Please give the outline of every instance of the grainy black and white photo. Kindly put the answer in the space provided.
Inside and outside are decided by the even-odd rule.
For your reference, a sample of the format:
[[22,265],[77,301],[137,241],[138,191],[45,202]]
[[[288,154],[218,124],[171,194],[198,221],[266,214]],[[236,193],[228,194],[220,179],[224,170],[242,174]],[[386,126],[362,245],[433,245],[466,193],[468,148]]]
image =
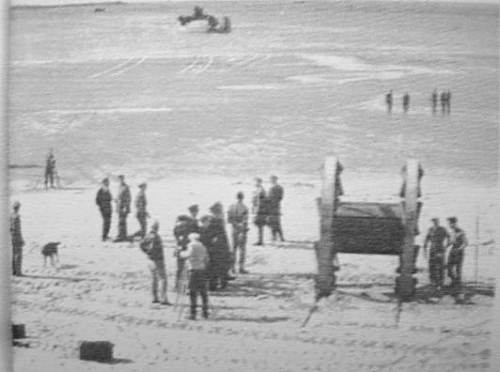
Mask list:
[[96,0],[11,0],[8,11],[7,103],[8,183],[7,245],[10,319],[12,370],[16,372],[161,372],[396,371],[401,372],[494,371],[493,330],[495,310],[496,231],[498,227],[499,7],[495,2],[374,0],[138,0],[107,2]]

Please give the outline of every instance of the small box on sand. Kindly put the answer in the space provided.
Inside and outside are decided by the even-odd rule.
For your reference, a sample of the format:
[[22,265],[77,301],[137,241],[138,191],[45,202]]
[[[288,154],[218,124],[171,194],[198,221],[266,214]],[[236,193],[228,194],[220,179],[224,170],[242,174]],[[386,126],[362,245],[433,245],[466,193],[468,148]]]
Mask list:
[[106,341],[80,341],[80,360],[89,360],[101,362],[111,362],[113,359],[113,343]]
[[23,324],[12,324],[12,335],[13,339],[19,339],[26,338],[25,327],[25,325]]

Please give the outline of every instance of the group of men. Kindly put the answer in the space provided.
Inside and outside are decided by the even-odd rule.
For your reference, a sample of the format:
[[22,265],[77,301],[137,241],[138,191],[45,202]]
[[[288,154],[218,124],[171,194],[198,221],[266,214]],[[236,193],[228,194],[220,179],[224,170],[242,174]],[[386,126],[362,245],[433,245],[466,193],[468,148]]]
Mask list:
[[[468,241],[465,233],[458,225],[458,221],[456,217],[447,218],[450,229],[449,233],[444,227],[440,226],[439,219],[435,217],[431,220],[433,224],[429,229],[424,242],[424,254],[427,258],[427,248],[430,248],[428,257],[429,261],[429,272],[431,285],[440,293],[444,284],[444,279],[445,267],[447,268],[447,273],[451,280],[451,288],[459,288],[462,282],[462,269],[464,257],[464,251],[468,244]],[[450,248],[447,259],[445,266],[446,253],[446,248]]]
[[118,233],[114,242],[120,242],[129,241],[136,237],[144,238],[147,231],[147,220],[149,217],[147,210],[147,200],[145,192],[147,188],[147,183],[142,183],[138,185],[139,190],[135,199],[136,215],[140,228],[135,234],[129,236],[127,232],[127,221],[128,215],[131,211],[131,201],[132,203],[130,188],[127,184],[123,175],[119,175],[119,186],[117,198],[113,199],[110,189],[109,178],[102,179],[101,187],[98,191],[96,196],[95,201],[100,211],[103,220],[102,233],[101,237],[103,241],[109,240],[109,234],[113,209],[112,204],[113,200],[116,202],[116,211],[118,215]]
[[[250,212],[244,201],[244,195],[241,191],[237,193],[235,202],[230,205],[227,214],[227,221],[231,226],[231,243],[226,232],[226,218],[222,204],[218,202],[211,206],[208,214],[198,218],[199,210],[198,204],[188,207],[189,214],[178,215],[173,232],[177,247],[174,254],[177,259],[175,287],[177,291],[183,291],[183,287],[186,282],[186,273],[189,272],[187,281],[191,300],[191,317],[196,318],[196,299],[198,294],[202,296],[203,315],[208,316],[207,304],[208,296],[206,287],[212,291],[226,288],[228,281],[235,279],[235,274],[248,274],[245,267],[247,236],[249,229],[249,218]],[[141,238],[140,246],[151,261],[152,287],[153,302],[170,305],[167,295],[167,281],[162,241],[159,232],[159,222],[153,223],[150,232],[146,234],[149,215],[147,210],[146,183],[141,183],[135,201],[136,215],[140,228],[135,234],[127,236],[127,217],[131,210],[131,193],[124,176],[120,174],[118,194],[114,200],[109,188],[109,178],[104,179],[95,199],[103,219],[102,240],[108,241],[113,208],[111,202],[116,201],[116,211],[118,215],[118,234],[114,242],[132,241],[136,237]],[[256,178],[256,188],[252,202],[252,211],[254,215],[254,222],[259,231],[257,245],[263,245],[263,229],[267,224],[271,229],[273,240],[284,240],[281,224],[281,202],[284,192],[282,186],[277,183],[278,178],[272,175],[270,189],[266,192],[262,185],[262,179]]]
[[446,91],[442,91],[440,95],[438,96],[437,88],[436,90],[435,88],[431,96],[432,111],[433,115],[437,113],[438,99],[439,98],[440,103],[441,107],[441,111],[442,115],[446,115],[445,114],[449,115],[451,112],[451,92],[450,90]]
[[[434,90],[431,96],[431,101],[432,113],[435,114],[437,113],[438,99],[440,102],[442,115],[449,115],[451,112],[451,90],[441,92],[439,96],[436,88]],[[393,106],[393,91],[391,90],[385,95],[385,101],[388,113],[391,114]],[[410,96],[407,92],[402,96],[402,102],[403,110],[406,114],[408,112],[410,105]]]
[[[393,91],[391,90],[386,94],[385,99],[386,104],[388,113],[390,114],[392,113],[393,103]],[[402,102],[403,110],[406,114],[408,112],[410,105],[410,96],[407,92],[402,96]]]

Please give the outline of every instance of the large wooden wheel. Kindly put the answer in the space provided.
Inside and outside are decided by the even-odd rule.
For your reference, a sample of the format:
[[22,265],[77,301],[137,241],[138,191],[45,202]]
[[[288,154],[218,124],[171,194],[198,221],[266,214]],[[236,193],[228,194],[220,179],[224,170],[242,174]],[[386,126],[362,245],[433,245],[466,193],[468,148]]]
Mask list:
[[403,169],[403,176],[404,180],[402,194],[402,221],[405,233],[401,256],[400,274],[396,280],[396,291],[401,300],[406,300],[414,296],[416,281],[412,276],[415,268],[415,238],[418,229],[417,225],[419,212],[420,180],[422,173],[419,163],[416,159],[409,159]]
[[335,281],[333,262],[336,252],[332,235],[333,219],[337,205],[338,195],[340,191],[336,189],[338,185],[337,178],[339,170],[338,158],[331,156],[325,159],[322,171],[322,180],[321,197],[318,203],[320,218],[320,239],[316,246],[316,251],[318,266],[318,274],[316,283],[317,299],[330,295],[334,289]]

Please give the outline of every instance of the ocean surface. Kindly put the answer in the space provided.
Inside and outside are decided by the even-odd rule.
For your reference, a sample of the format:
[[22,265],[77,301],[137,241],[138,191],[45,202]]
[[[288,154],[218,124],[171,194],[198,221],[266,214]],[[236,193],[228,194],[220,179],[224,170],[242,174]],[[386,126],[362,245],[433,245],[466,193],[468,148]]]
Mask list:
[[[318,170],[326,154],[337,154],[347,168],[362,172],[397,173],[408,157],[419,158],[427,174],[487,186],[496,185],[498,164],[499,76],[498,5],[434,3],[359,2],[355,3],[312,1],[234,2],[204,2],[206,12],[232,18],[232,34],[206,34],[201,27],[179,27],[176,16],[190,14],[195,3],[185,2],[104,5],[106,11],[94,13],[96,5],[41,8],[18,7],[11,9],[9,87],[10,163],[22,168],[11,170],[11,181],[33,186],[39,181],[43,170],[22,167],[43,164],[48,148],[54,148],[59,172],[65,184],[96,182],[106,174],[127,173],[150,179],[189,176],[227,176],[243,179],[273,173],[303,181],[318,177]],[[452,113],[448,116],[431,114],[430,99],[433,89],[452,91]],[[393,115],[387,115],[383,96],[392,88],[396,100]],[[402,113],[401,98],[406,91],[411,97],[409,113]]]

